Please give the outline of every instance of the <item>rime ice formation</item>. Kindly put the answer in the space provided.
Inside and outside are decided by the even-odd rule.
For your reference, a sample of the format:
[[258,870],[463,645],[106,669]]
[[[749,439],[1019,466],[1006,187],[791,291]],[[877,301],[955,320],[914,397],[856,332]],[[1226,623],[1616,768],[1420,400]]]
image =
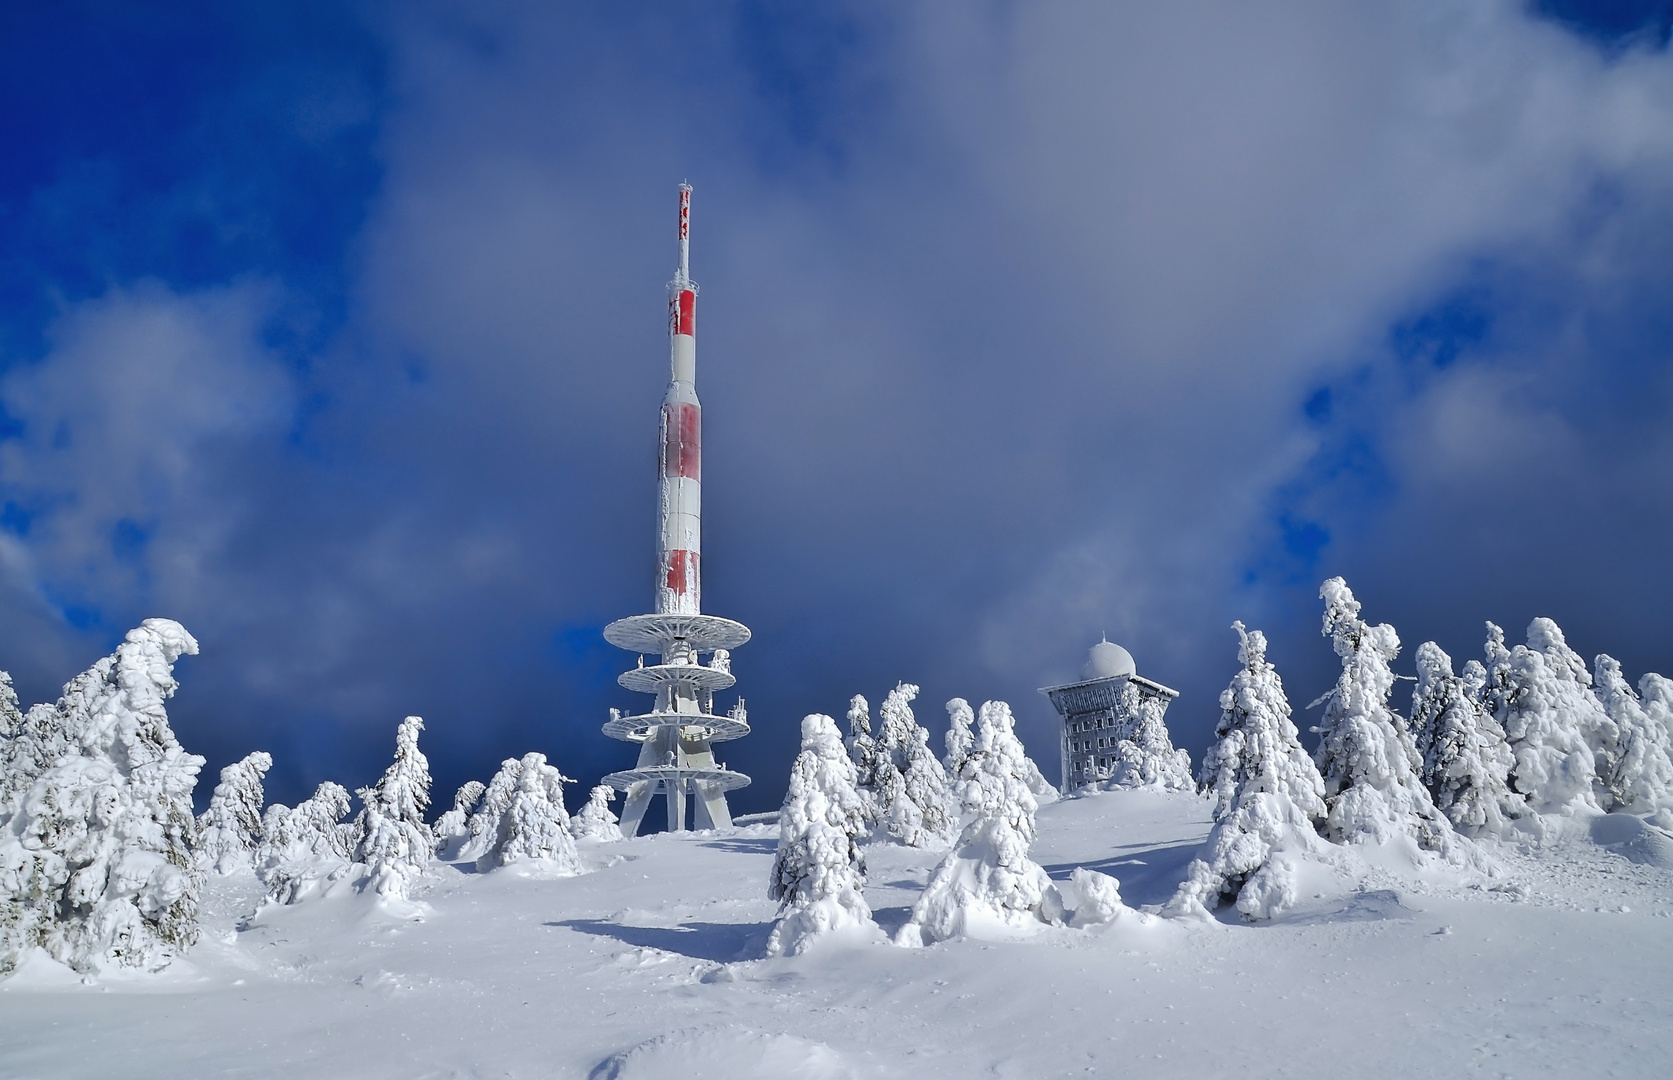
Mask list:
[[1498,704],[1498,718],[1515,758],[1510,781],[1534,812],[1544,815],[1593,814],[1603,811],[1597,796],[1599,757],[1613,751],[1616,729],[1591,689],[1591,678],[1579,656],[1567,647],[1559,628],[1550,619],[1536,618],[1529,625],[1526,645],[1504,652],[1498,628],[1488,623],[1489,688],[1494,687],[1494,673],[1501,684],[1489,698]]
[[479,870],[526,861],[536,862],[544,870],[558,876],[571,876],[582,871],[563,797],[562,785],[567,779],[554,767],[547,765],[544,754],[530,753],[522,759],[518,785],[501,820],[496,846],[484,858],[492,861],[486,866],[479,860]]
[[780,835],[768,887],[768,898],[780,902],[780,916],[770,935],[766,952],[771,956],[800,954],[821,938],[835,935],[882,940],[862,893],[866,866],[858,842],[866,827],[864,805],[855,784],[856,773],[832,718],[813,713],[802,720],[802,748],[795,760],[779,820]]
[[1438,808],[1459,831],[1472,836],[1503,834],[1511,821],[1527,813],[1523,799],[1510,790],[1508,778],[1513,759],[1501,727],[1482,702],[1488,674],[1478,661],[1467,662],[1462,676],[1453,674],[1451,658],[1434,642],[1425,642],[1416,650],[1417,682],[1413,692],[1411,728],[1415,747],[1421,759],[1421,775]]
[[24,949],[38,948],[80,972],[116,966],[158,970],[196,940],[200,877],[193,867],[191,846],[195,833],[191,796],[203,758],[183,752],[169,726],[164,703],[178,687],[171,670],[178,657],[197,653],[197,643],[177,622],[149,618],[128,634],[114,653],[68,683],[56,705],[38,705],[20,717],[12,695],[5,694],[4,803],[0,805],[0,972],[12,969]]
[[858,786],[870,822],[880,825],[891,837],[910,846],[942,846],[952,839],[952,800],[946,772],[928,748],[928,732],[917,723],[910,704],[920,690],[916,685],[901,682],[886,696],[880,708],[880,729],[873,737],[866,698],[856,694],[850,702],[848,752],[855,765]]
[[957,778],[973,744],[974,738],[972,728],[975,718],[974,711],[965,699],[956,697],[949,700],[945,705],[948,716],[948,728],[944,741],[946,755],[943,762],[947,776]]
[[481,781],[469,780],[457,790],[452,807],[441,815],[432,826],[432,831],[439,855],[444,859],[456,856],[457,850],[470,837],[469,822],[470,815],[480,801],[486,789]]
[[418,737],[423,728],[422,718],[408,715],[398,727],[395,759],[376,785],[358,790],[363,807],[356,824],[356,843],[353,854],[354,862],[365,867],[361,889],[369,888],[385,899],[406,900],[427,869],[434,850],[434,837],[422,817],[429,804],[430,778],[427,759],[418,748]]
[[951,812],[951,792],[948,776],[928,745],[928,732],[921,727],[915,727],[912,746],[906,752],[907,764],[902,777],[904,800],[917,810],[915,824],[897,832],[892,818],[889,823],[891,834],[910,846],[921,847],[946,846],[952,841],[956,823]]
[[502,760],[501,766],[489,782],[467,821],[469,837],[458,853],[459,860],[475,862],[488,854],[497,843],[501,819],[509,807],[520,780],[523,762],[515,757]]
[[224,875],[254,870],[253,854],[260,841],[262,829],[263,779],[273,764],[270,755],[257,750],[238,762],[224,768],[205,813],[199,817],[196,852],[200,866]]
[[[561,785],[571,781],[547,763],[544,754],[530,752],[519,761],[508,760],[487,791],[491,794],[503,793],[504,806],[492,828],[493,842],[475,861],[479,872],[520,862],[532,862],[539,871],[552,876],[573,876],[582,870]],[[508,784],[501,781],[513,774],[516,778]],[[485,794],[484,809],[491,804]]]
[[[1634,813],[1653,813],[1659,808],[1673,804],[1673,739],[1664,721],[1651,715],[1622,674],[1619,663],[1605,653],[1595,657],[1596,696],[1617,730],[1614,760],[1605,782],[1612,810]],[[1665,681],[1659,675],[1647,674],[1640,682],[1653,687],[1653,680]]]
[[1163,719],[1167,700],[1141,694],[1138,687],[1130,681],[1121,690],[1132,725],[1130,733],[1117,741],[1111,779],[1113,785],[1126,788],[1153,787],[1168,790],[1188,791],[1194,787],[1188,752],[1173,746]]
[[617,817],[610,809],[610,804],[615,795],[614,789],[607,785],[597,785],[591,791],[587,802],[572,819],[571,824],[576,838],[608,842],[623,840]]
[[263,817],[261,842],[255,853],[256,874],[267,887],[267,899],[282,904],[294,904],[313,894],[326,881],[347,875],[355,842],[354,825],[343,821],[350,811],[351,801],[348,791],[339,784],[328,781],[319,784],[314,794],[293,809],[277,803],[269,807]]
[[1302,747],[1280,677],[1266,657],[1266,639],[1260,630],[1246,632],[1242,622],[1232,623],[1240,638],[1238,658],[1242,666],[1220,697],[1222,715],[1199,774],[1204,789],[1215,801],[1215,824],[1168,910],[1173,915],[1201,915],[1228,898],[1248,920],[1269,918],[1295,901],[1297,867],[1302,858],[1318,855],[1326,848],[1315,830],[1325,817],[1324,785],[1313,760]]
[[1336,686],[1320,699],[1325,707],[1317,731],[1322,739],[1314,757],[1324,781],[1327,812],[1324,835],[1336,842],[1381,844],[1408,836],[1422,851],[1440,853],[1452,858],[1462,856],[1464,842],[1437,808],[1419,776],[1421,762],[1404,722],[1387,704],[1395,680],[1390,665],[1401,647],[1393,626],[1368,624],[1359,618],[1360,605],[1341,577],[1326,580],[1319,591],[1325,606],[1322,633],[1331,639],[1343,669]]
[[1036,834],[1035,813],[1038,804],[1027,783],[1024,749],[1014,733],[1014,719],[1007,703],[990,701],[981,706],[975,743],[956,784],[964,810],[971,818],[953,851],[937,866],[896,941],[911,947],[990,928],[1015,930],[1062,920],[1062,900],[1043,869],[1027,857]]

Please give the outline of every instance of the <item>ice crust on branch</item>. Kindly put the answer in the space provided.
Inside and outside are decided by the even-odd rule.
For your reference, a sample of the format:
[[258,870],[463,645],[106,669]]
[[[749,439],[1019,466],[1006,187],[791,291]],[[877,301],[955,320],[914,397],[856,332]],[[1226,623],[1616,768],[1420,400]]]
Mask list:
[[1421,851],[1440,854],[1451,860],[1464,856],[1466,843],[1436,807],[1420,776],[1421,761],[1404,721],[1387,706],[1395,678],[1390,665],[1401,647],[1393,626],[1368,624],[1359,618],[1360,605],[1343,579],[1338,576],[1323,583],[1319,594],[1325,605],[1322,633],[1330,639],[1344,669],[1335,687],[1321,699],[1325,707],[1318,728],[1321,739],[1315,758],[1324,781],[1327,812],[1324,835],[1335,842],[1382,844],[1409,837]]
[[1505,834],[1514,820],[1527,814],[1526,802],[1509,788],[1509,774],[1514,759],[1501,727],[1484,704],[1488,675],[1482,664],[1469,660],[1461,676],[1453,673],[1451,658],[1435,642],[1425,642],[1416,650],[1417,682],[1413,692],[1411,727],[1415,747],[1421,759],[1421,775],[1437,806],[1459,832],[1472,836]]
[[491,826],[492,842],[475,861],[480,872],[517,863],[532,863],[530,868],[550,876],[573,876],[583,872],[569,816],[565,808],[562,785],[572,781],[548,763],[544,755],[533,751],[520,759],[508,759],[490,784],[482,802],[485,812],[503,804]]
[[1325,817],[1324,783],[1313,760],[1301,746],[1292,711],[1275,666],[1266,659],[1266,640],[1261,630],[1247,631],[1241,621],[1231,624],[1239,636],[1239,670],[1219,698],[1222,711],[1214,743],[1205,756],[1199,777],[1205,792],[1215,799],[1215,824],[1168,909],[1169,915],[1201,915],[1229,898],[1246,919],[1267,919],[1294,903],[1297,893],[1296,875],[1302,859],[1323,855],[1326,846],[1316,832]]
[[355,827],[354,862],[364,868],[358,888],[374,890],[383,899],[408,900],[427,870],[434,850],[434,837],[422,817],[430,802],[428,761],[417,746],[423,723],[421,717],[407,716],[397,728],[395,759],[376,785],[357,791],[363,806]]
[[939,863],[896,940],[903,945],[920,945],[990,928],[1013,931],[1062,920],[1062,899],[1044,871],[1027,857],[1036,833],[1035,814],[1038,804],[1028,784],[1026,756],[1014,732],[1014,718],[1007,703],[989,700],[980,708],[975,742],[956,782],[964,812],[971,817],[953,851]]
[[588,801],[572,819],[572,825],[577,839],[588,839],[605,842],[618,841],[623,839],[617,815],[612,812],[610,804],[617,794],[611,786],[600,784],[591,789]]
[[272,764],[271,755],[257,750],[223,769],[207,810],[198,819],[197,859],[201,867],[223,875],[254,871],[253,856],[262,836],[263,781]]
[[800,954],[821,939],[835,935],[867,940],[883,939],[863,896],[865,865],[859,842],[866,829],[865,808],[856,784],[857,772],[842,743],[834,719],[813,713],[802,721],[802,747],[793,765],[780,817],[780,835],[768,887],[768,897],[780,903],[780,914],[767,943],[768,956]]
[[1612,810],[1649,815],[1662,807],[1673,807],[1673,737],[1668,730],[1668,681],[1655,673],[1647,674],[1639,681],[1645,689],[1643,702],[1623,676],[1619,663],[1605,653],[1595,657],[1596,696],[1617,730],[1614,759],[1605,782]]
[[171,671],[179,656],[197,654],[197,643],[178,622],[149,618],[128,633],[116,651],[68,683],[56,705],[37,705],[23,717],[8,692],[0,716],[6,728],[0,809],[0,973],[12,969],[22,949],[39,948],[77,971],[92,972],[109,966],[159,970],[198,938],[197,911],[201,877],[192,864],[196,828],[191,799],[203,758],[183,752],[170,728],[164,704],[178,686]]

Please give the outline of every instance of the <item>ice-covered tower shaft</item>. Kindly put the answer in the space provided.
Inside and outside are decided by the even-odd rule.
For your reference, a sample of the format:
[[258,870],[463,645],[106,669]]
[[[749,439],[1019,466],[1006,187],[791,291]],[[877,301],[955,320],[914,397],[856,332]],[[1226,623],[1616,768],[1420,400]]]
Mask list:
[[679,206],[679,262],[674,280],[670,284],[670,382],[661,411],[661,442],[658,565],[656,612],[663,614],[696,614],[701,610],[701,407],[695,389],[695,312],[698,287],[689,278],[689,237],[690,185],[681,184]]

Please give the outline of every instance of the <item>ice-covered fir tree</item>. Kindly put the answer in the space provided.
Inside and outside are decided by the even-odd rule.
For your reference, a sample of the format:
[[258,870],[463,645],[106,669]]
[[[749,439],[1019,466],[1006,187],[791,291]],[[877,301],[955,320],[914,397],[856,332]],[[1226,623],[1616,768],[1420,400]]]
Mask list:
[[1036,834],[1035,815],[1038,805],[1026,779],[1026,755],[1014,732],[1014,718],[1006,702],[988,701],[980,708],[975,742],[957,782],[963,810],[970,818],[954,850],[937,866],[897,940],[906,945],[922,944],[992,927],[1014,929],[1062,919],[1062,902],[1044,870],[1027,857]]
[[1122,691],[1132,723],[1130,733],[1117,743],[1111,780],[1115,786],[1125,788],[1154,787],[1166,790],[1190,790],[1194,787],[1188,751],[1174,748],[1163,718],[1164,701],[1141,695],[1136,687],[1129,682]]
[[916,809],[915,822],[897,832],[893,818],[889,823],[891,834],[907,845],[917,847],[944,847],[954,839],[955,826],[950,783],[945,771],[928,746],[928,732],[921,727],[915,727],[912,747],[908,749],[906,769],[902,775],[902,792],[904,801]]
[[1323,634],[1330,638],[1343,667],[1337,685],[1321,699],[1325,707],[1317,731],[1322,738],[1315,759],[1324,782],[1327,811],[1325,835],[1336,842],[1380,844],[1409,836],[1422,851],[1460,854],[1459,839],[1447,818],[1438,811],[1420,776],[1421,761],[1403,720],[1387,706],[1395,678],[1390,665],[1401,647],[1394,628],[1386,624],[1371,625],[1359,618],[1360,606],[1342,577],[1324,581],[1319,594],[1325,603]]
[[1303,748],[1280,677],[1266,655],[1266,640],[1261,630],[1247,631],[1240,621],[1232,625],[1239,635],[1239,669],[1219,698],[1222,715],[1198,776],[1204,789],[1215,801],[1215,824],[1168,910],[1175,915],[1199,915],[1230,899],[1247,919],[1269,918],[1294,902],[1299,861],[1324,847],[1316,831],[1325,818],[1324,785],[1314,761]]
[[452,807],[441,815],[432,826],[432,832],[440,857],[451,858],[469,835],[469,817],[480,801],[486,789],[481,781],[469,780],[457,790]]
[[868,702],[864,696],[856,694],[851,699],[847,715],[850,733],[846,743],[847,752],[856,769],[857,785],[868,823],[877,823],[886,804],[879,801],[878,789],[888,756],[873,733]]
[[363,807],[356,824],[355,862],[366,868],[361,888],[369,888],[385,899],[402,900],[410,898],[412,891],[428,868],[434,849],[434,837],[422,817],[430,802],[428,761],[418,747],[418,738],[424,724],[420,717],[408,716],[398,727],[395,759],[376,785],[358,791]]
[[1462,676],[1453,673],[1451,658],[1434,642],[1424,642],[1416,651],[1417,683],[1414,687],[1410,728],[1421,763],[1421,776],[1439,809],[1459,831],[1472,836],[1502,834],[1512,820],[1526,813],[1525,802],[1508,787],[1512,756],[1504,733],[1484,704],[1488,675],[1482,663],[1468,661]]
[[[1652,717],[1623,675],[1619,663],[1607,654],[1599,654],[1594,663],[1597,698],[1617,728],[1616,751],[1611,771],[1605,779],[1612,810],[1648,814],[1664,806],[1673,807],[1673,739],[1664,723]],[[1662,677],[1646,675],[1644,682]]]
[[1607,761],[1612,756],[1617,732],[1590,687],[1591,679],[1582,660],[1567,646],[1560,629],[1549,619],[1536,617],[1528,628],[1527,645],[1514,647],[1507,656],[1495,656],[1493,629],[1489,623],[1489,674],[1498,666],[1505,668],[1504,687],[1497,695],[1501,703],[1498,718],[1513,754],[1512,787],[1525,798],[1531,810],[1540,814],[1598,813],[1601,809],[1596,790],[1601,786],[1598,768],[1600,756]]
[[196,830],[191,797],[203,759],[183,751],[168,724],[165,703],[178,687],[171,670],[178,657],[197,653],[197,643],[176,621],[149,618],[128,634],[114,653],[71,681],[55,705],[33,707],[21,722],[8,712],[6,800],[0,807],[0,972],[11,969],[22,950],[37,946],[74,969],[86,972],[114,966],[159,969],[196,939],[200,876],[194,868],[191,849]]
[[502,761],[501,767],[491,779],[467,822],[469,837],[458,853],[458,859],[475,862],[489,852],[497,842],[500,822],[509,806],[520,781],[522,762],[516,758],[509,758]]
[[975,718],[974,711],[966,699],[955,697],[946,703],[949,724],[944,742],[946,753],[943,763],[947,775],[952,778],[958,776],[973,744],[974,738],[972,728]]
[[880,730],[877,737],[881,747],[898,769],[904,773],[906,766],[906,754],[915,741],[915,733],[919,728],[910,705],[921,689],[916,685],[900,682],[885,697],[880,707]]
[[594,787],[590,793],[588,801],[577,813],[571,821],[576,839],[588,839],[606,842],[623,840],[617,815],[611,810],[610,805],[616,795],[615,788],[602,784]]
[[197,857],[200,866],[223,875],[254,870],[253,855],[261,839],[264,777],[272,765],[271,755],[257,750],[223,769],[207,810],[198,819]]
[[292,809],[281,804],[271,804],[263,815],[261,840],[255,852],[256,874],[268,888],[268,898],[282,904],[295,904],[334,876],[347,876],[353,845],[353,824],[344,822],[351,808],[350,794],[343,786],[326,780],[317,786],[315,793]]
[[769,880],[768,897],[780,903],[780,915],[768,941],[768,955],[795,955],[821,938],[833,935],[881,938],[862,893],[866,866],[858,843],[866,828],[865,809],[856,785],[857,771],[846,753],[833,719],[814,713],[802,722],[802,747],[794,763],[781,813],[779,842]]
[[572,782],[547,762],[543,753],[528,753],[521,761],[517,786],[500,821],[495,846],[478,861],[479,871],[521,862],[532,862],[544,873],[559,876],[579,875],[582,869],[569,816],[564,806],[563,783]]

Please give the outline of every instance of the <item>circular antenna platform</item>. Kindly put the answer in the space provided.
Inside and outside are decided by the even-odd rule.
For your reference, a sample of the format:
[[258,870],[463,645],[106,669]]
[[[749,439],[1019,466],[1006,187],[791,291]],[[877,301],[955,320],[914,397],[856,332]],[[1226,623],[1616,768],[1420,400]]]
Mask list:
[[647,614],[627,617],[611,623],[604,628],[603,635],[610,644],[631,652],[660,654],[670,649],[676,641],[683,641],[696,652],[707,653],[719,649],[732,649],[748,643],[752,632],[741,623],[716,616],[699,614]]

